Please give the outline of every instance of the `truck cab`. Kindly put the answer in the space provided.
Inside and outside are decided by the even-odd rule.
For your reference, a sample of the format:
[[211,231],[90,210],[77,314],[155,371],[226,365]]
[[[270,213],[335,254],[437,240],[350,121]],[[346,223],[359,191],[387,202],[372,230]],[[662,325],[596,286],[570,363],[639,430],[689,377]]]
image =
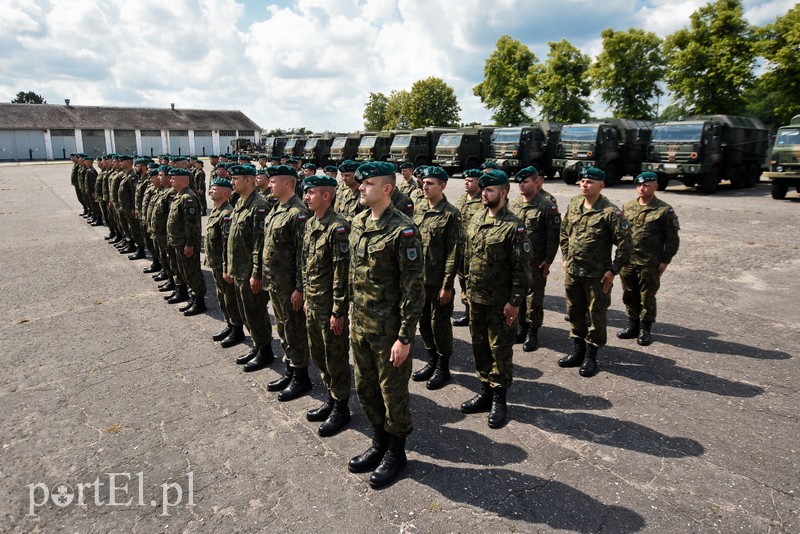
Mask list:
[[800,114],[792,118],[790,125],[779,128],[777,135],[774,142],[771,155],[769,159],[769,170],[763,175],[771,181],[771,194],[774,199],[784,199],[790,187],[795,189],[800,194]]

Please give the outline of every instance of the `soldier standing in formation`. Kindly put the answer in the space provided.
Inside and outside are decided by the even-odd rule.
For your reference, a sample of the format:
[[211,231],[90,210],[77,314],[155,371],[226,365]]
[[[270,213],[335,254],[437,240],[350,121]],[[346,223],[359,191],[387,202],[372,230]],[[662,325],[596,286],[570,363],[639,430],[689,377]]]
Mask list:
[[408,162],[404,162],[399,167],[401,175],[401,181],[398,188],[401,192],[410,198],[413,190],[418,189],[413,175],[414,167],[412,163]]
[[[464,194],[456,201],[455,206],[461,214],[462,224],[465,230],[463,234],[463,246],[466,247],[466,230],[473,216],[483,209],[481,190],[478,184],[478,180],[482,173],[479,169],[469,169],[464,171],[463,175],[464,185]],[[454,326],[469,326],[469,303],[467,298],[466,285],[466,278],[468,263],[466,259],[466,255],[462,255],[462,259],[459,269],[458,275],[461,292],[461,301],[465,308],[465,311],[463,316],[453,321]]]
[[341,177],[341,182],[337,190],[334,208],[336,212],[342,215],[347,221],[351,223],[356,215],[365,209],[359,201],[360,196],[359,185],[354,176],[359,164],[349,160],[345,160],[340,164],[338,169]]

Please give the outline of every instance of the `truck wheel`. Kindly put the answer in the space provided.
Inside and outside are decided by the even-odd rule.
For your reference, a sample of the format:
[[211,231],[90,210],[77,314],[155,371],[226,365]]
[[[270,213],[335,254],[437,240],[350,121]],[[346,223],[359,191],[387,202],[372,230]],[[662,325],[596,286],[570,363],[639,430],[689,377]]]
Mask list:
[[771,186],[771,195],[773,199],[781,200],[785,198],[787,194],[788,190],[788,186],[777,181],[773,180]]
[[575,185],[578,181],[578,173],[571,171],[562,171],[563,179],[564,183],[568,185]]
[[756,163],[751,163],[748,169],[747,178],[746,177],[745,187],[750,188],[754,187],[760,180],[761,170],[760,166]]
[[669,182],[669,175],[662,173],[658,173],[657,176],[658,191],[664,191],[667,189]]
[[701,192],[704,194],[712,194],[716,191],[719,180],[719,167],[713,167],[711,171],[710,171],[701,178],[699,183]]

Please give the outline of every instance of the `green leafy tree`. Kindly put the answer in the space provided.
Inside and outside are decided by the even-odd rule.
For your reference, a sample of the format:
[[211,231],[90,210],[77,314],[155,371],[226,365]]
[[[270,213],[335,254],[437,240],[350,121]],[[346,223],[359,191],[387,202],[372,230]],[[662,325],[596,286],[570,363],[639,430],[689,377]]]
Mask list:
[[800,112],[800,4],[796,4],[791,9],[758,32],[758,48],[761,54],[767,61],[767,71],[762,75],[763,89],[770,92],[774,101],[774,107],[773,112],[778,124],[788,124],[792,116]]
[[21,90],[11,102],[12,103],[39,104],[47,104],[46,100],[40,95],[31,91],[25,92]]
[[423,80],[418,80],[412,85],[409,95],[408,115],[410,126],[414,128],[433,126],[457,126],[460,121],[460,109],[454,89],[440,78],[430,77]]
[[666,38],[663,49],[667,59],[666,78],[669,89],[675,98],[691,113],[718,113],[741,114],[745,107],[743,93],[754,81],[753,69],[755,62],[755,42],[752,27],[745,21],[740,0],[718,0],[695,11],[690,17],[690,27],[681,29]]
[[371,92],[368,101],[365,106],[363,117],[364,117],[364,126],[366,130],[384,130],[386,125],[386,113],[389,100],[387,96],[380,92],[376,93]]
[[657,113],[656,109],[658,98],[664,93],[659,85],[664,75],[664,63],[660,48],[662,42],[654,33],[632,28],[625,32],[615,31],[609,28],[601,32],[603,49],[590,68],[588,73],[594,87],[599,93],[602,100],[607,103],[615,116],[631,118],[652,119]]
[[[767,81],[765,76],[762,76],[755,80],[754,84],[745,91],[743,96],[746,104],[745,111],[745,115],[759,118],[768,127],[777,127],[787,123],[788,119],[784,120],[776,111],[781,107],[783,95],[777,90],[772,90]],[[795,111],[800,108],[794,107]]]
[[390,91],[385,112],[385,118],[384,127],[387,129],[408,129],[410,125],[409,111],[410,107],[410,96],[409,92],[405,90],[399,91]]
[[689,115],[688,111],[684,108],[678,103],[671,103],[663,108],[660,114],[657,118],[657,120],[662,121],[673,121]]
[[484,68],[484,80],[473,88],[473,92],[489,110],[493,110],[492,119],[497,125],[515,125],[531,119],[524,110],[533,104],[532,83],[539,74],[540,66],[537,57],[525,44],[504,34],[498,40],[494,52],[487,58]]
[[564,38],[559,42],[548,42],[549,52],[540,76],[529,78],[535,95],[535,101],[540,106],[543,119],[568,123],[574,123],[589,118],[590,103],[589,98],[591,90],[587,74],[590,64],[590,58]]

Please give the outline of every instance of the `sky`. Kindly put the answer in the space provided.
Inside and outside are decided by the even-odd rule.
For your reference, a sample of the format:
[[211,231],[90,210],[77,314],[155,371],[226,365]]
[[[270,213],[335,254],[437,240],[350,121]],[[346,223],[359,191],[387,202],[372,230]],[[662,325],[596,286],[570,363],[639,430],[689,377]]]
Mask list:
[[[527,45],[541,62],[547,58],[547,42],[566,39],[592,57],[600,53],[602,29],[642,28],[663,37],[689,24],[689,14],[707,2],[699,0],[416,0],[283,0],[276,2],[241,0],[0,0],[0,101],[8,102],[20,91],[34,91],[54,105],[69,97],[72,105],[164,107],[241,110],[264,129],[305,127],[312,131],[355,131],[363,128],[363,110],[370,93],[407,89],[417,80],[436,75],[454,88],[460,105],[462,122],[491,123],[490,114],[471,90],[482,81],[484,64],[500,35],[507,34]],[[791,0],[744,0],[745,16],[751,24],[762,25],[787,12],[795,3]],[[595,101],[593,111],[600,116],[606,107]]]

